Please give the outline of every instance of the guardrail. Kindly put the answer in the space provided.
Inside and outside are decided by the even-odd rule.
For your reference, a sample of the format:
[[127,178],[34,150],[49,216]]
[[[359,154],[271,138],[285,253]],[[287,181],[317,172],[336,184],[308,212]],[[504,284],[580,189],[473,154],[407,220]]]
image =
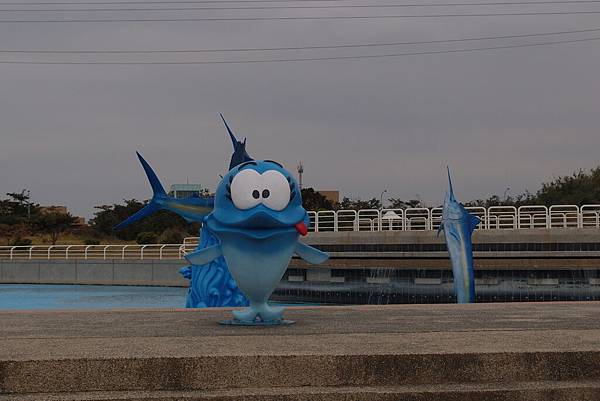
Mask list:
[[[572,205],[555,205],[548,207],[541,205],[527,205],[516,208],[512,206],[468,207],[469,212],[478,216],[482,222],[477,228],[481,230],[527,229],[578,228],[600,228],[600,204],[580,206]],[[308,212],[311,220],[309,231],[314,232],[374,231],[416,231],[437,230],[442,220],[442,208],[409,208],[407,209],[389,209],[347,210]],[[199,237],[187,237],[182,244],[114,245],[66,245],[0,246],[0,259],[17,260],[44,259],[50,260],[55,259],[65,260],[72,259],[130,259],[134,260],[155,259],[183,259],[184,255],[197,247]]]
[[109,259],[132,260],[159,259],[182,259],[186,252],[183,244],[154,244],[140,245],[129,244],[125,245],[44,245],[22,246],[0,246],[0,259],[13,260],[30,260],[35,259],[58,260],[81,259],[98,259],[105,260]]
[[[554,205],[549,207],[541,205],[529,205],[518,207],[511,206],[473,207],[465,208],[471,213],[478,216],[482,222],[477,228],[482,230],[503,229],[535,229],[600,227],[600,203],[580,206],[574,205]],[[316,232],[363,231],[394,231],[437,230],[442,219],[442,208],[429,208],[385,209],[321,211],[317,212],[308,212],[311,220],[309,231]]]

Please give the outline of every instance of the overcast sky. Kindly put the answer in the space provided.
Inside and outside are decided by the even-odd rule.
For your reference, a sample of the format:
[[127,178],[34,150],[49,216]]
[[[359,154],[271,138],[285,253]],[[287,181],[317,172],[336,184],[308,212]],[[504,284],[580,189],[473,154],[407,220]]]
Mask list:
[[[339,189],[344,196],[377,197],[386,188],[387,195],[407,199],[419,196],[430,204],[439,204],[446,188],[445,165],[453,169],[456,196],[463,201],[495,194],[535,191],[540,183],[581,168],[590,169],[600,163],[600,41],[482,52],[410,56],[393,58],[265,64],[144,66],[78,65],[0,65],[0,193],[30,189],[34,202],[67,205],[74,214],[91,217],[94,205],[109,204],[128,198],[146,199],[152,194],[134,152],[139,149],[165,184],[192,182],[214,189],[229,162],[231,145],[217,113],[223,113],[238,137],[248,137],[248,151],[253,157],[279,160],[293,172],[299,160],[305,164],[304,184],[319,189]],[[432,40],[600,28],[600,15],[581,15],[361,20],[265,21],[42,24],[0,24],[0,49],[187,49],[297,46]],[[594,37],[590,34],[437,45],[213,56],[209,59],[348,55],[435,50]],[[172,13],[167,16],[310,15],[341,15],[342,11],[301,11]],[[357,10],[347,12],[358,15],[480,11],[468,8]],[[203,53],[197,56],[155,55],[134,58],[138,60],[205,60],[212,56]],[[538,7],[534,10],[600,10],[600,5]],[[61,14],[0,14],[0,18],[62,18]],[[0,60],[31,60],[33,56],[5,53]],[[67,56],[37,56],[37,60],[63,60]],[[89,18],[121,15],[79,14]],[[134,60],[131,55],[110,60]],[[521,7],[509,11],[534,9]]]

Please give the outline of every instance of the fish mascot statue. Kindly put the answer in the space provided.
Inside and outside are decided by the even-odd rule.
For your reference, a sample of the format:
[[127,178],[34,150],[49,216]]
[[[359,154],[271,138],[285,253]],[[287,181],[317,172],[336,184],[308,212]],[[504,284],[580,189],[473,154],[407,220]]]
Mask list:
[[438,236],[440,231],[444,231],[444,235],[451,261],[453,274],[455,295],[458,303],[471,303],[475,302],[475,292],[472,245],[472,233],[480,222],[478,217],[470,214],[454,197],[452,184],[449,167],[448,172],[449,189],[446,194],[443,206],[442,217],[442,221],[438,230]]
[[228,172],[218,185],[215,196],[210,198],[195,197],[180,199],[169,197],[165,192],[156,175],[142,157],[138,156],[154,191],[154,196],[148,205],[115,228],[122,228],[160,209],[165,209],[175,212],[190,221],[202,222],[201,240],[197,249],[185,257],[192,265],[182,269],[182,274],[191,279],[187,307],[226,306],[249,306],[246,310],[233,312],[233,318],[220,323],[238,325],[273,325],[293,323],[283,319],[283,308],[268,306],[268,299],[283,276],[294,253],[309,263],[320,264],[328,259],[329,255],[299,241],[300,236],[307,235],[310,219],[302,204],[300,189],[292,174],[280,164],[271,160],[253,160],[245,150],[246,141],[238,141],[223,118],[234,148]]

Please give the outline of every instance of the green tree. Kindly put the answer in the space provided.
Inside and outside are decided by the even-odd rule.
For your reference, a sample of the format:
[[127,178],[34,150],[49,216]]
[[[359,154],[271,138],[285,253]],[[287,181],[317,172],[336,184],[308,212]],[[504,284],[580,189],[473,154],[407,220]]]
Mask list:
[[343,210],[350,210],[373,209],[381,209],[381,204],[380,200],[376,198],[372,198],[368,200],[362,200],[359,198],[352,198],[344,197],[340,203],[339,208]]
[[183,241],[187,233],[179,228],[168,228],[162,233],[158,239],[158,242],[162,244],[179,244],[183,243]]
[[574,204],[578,205],[589,204],[600,204],[600,167],[596,167],[587,172],[580,170],[569,176],[560,177],[549,183],[543,183],[541,188],[532,199],[537,203],[546,205],[561,204]]
[[22,237],[29,235],[31,229],[29,215],[33,218],[39,214],[39,205],[31,203],[29,194],[27,190],[24,190],[19,193],[7,193],[8,198],[0,199],[0,237],[4,238],[6,244],[23,243]]
[[417,208],[424,207],[421,200],[417,199],[407,200],[409,201],[404,201],[399,198],[389,198],[388,200],[390,204],[389,208],[392,209],[398,209]]
[[37,232],[48,235],[49,238],[52,245],[56,244],[61,234],[70,229],[77,220],[77,218],[67,213],[41,213],[31,220],[31,226],[34,231]]
[[493,206],[511,206],[518,207],[524,205],[531,205],[536,203],[535,197],[527,191],[524,193],[519,195],[511,196],[512,195],[504,196],[503,198],[498,195],[493,195],[486,199],[479,199],[470,201],[463,204],[468,207],[483,207],[487,208]]
[[137,236],[136,238],[136,242],[141,245],[158,243],[157,242],[158,240],[158,236],[153,232],[140,232]]
[[200,223],[190,223],[181,217],[174,213],[169,211],[159,211],[154,214],[134,223],[123,229],[118,231],[114,231],[115,226],[140,210],[146,203],[133,199],[125,200],[123,204],[118,204],[98,206],[93,219],[91,219],[89,223],[93,230],[101,235],[108,236],[115,236],[120,239],[128,241],[137,240],[139,233],[154,233],[157,238],[170,228],[178,230],[186,235],[197,235],[200,227]]
[[311,211],[328,210],[332,210],[334,207],[333,203],[323,195],[312,188],[304,188],[301,190],[302,202],[303,206],[306,210]]

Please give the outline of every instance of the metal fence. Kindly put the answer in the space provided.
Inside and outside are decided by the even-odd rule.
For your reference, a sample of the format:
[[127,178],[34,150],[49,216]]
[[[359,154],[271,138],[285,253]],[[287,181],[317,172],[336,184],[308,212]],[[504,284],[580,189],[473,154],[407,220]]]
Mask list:
[[[512,206],[468,207],[469,212],[479,217],[482,221],[478,228],[482,230],[576,228],[600,228],[600,204],[580,206],[574,205],[555,205],[548,207],[540,205],[529,205],[516,208]],[[311,222],[309,232],[375,231],[416,231],[437,230],[442,220],[442,208],[409,208],[407,209],[387,209],[347,210],[308,212]],[[64,245],[0,246],[0,259],[18,260],[39,259],[58,259],[62,260],[75,259],[119,259],[123,260],[166,259],[181,259],[198,245],[198,237],[187,237],[182,244],[116,245]]]
[[140,245],[129,244],[125,245],[51,245],[15,246],[0,246],[0,259],[11,260],[25,260],[40,259],[53,260],[86,259],[100,259],[105,260],[109,259],[132,260],[165,259],[182,259],[185,254],[183,244],[156,244]]
[[[580,206],[574,205],[554,205],[549,207],[541,205],[530,205],[518,207],[509,206],[471,207],[466,208],[470,213],[478,216],[482,221],[478,228],[483,230],[502,229],[535,229],[600,227],[600,204]],[[309,212],[311,223],[309,230],[315,232],[366,231],[394,231],[437,230],[442,220],[442,208],[410,208],[406,209],[390,209],[348,210]]]

